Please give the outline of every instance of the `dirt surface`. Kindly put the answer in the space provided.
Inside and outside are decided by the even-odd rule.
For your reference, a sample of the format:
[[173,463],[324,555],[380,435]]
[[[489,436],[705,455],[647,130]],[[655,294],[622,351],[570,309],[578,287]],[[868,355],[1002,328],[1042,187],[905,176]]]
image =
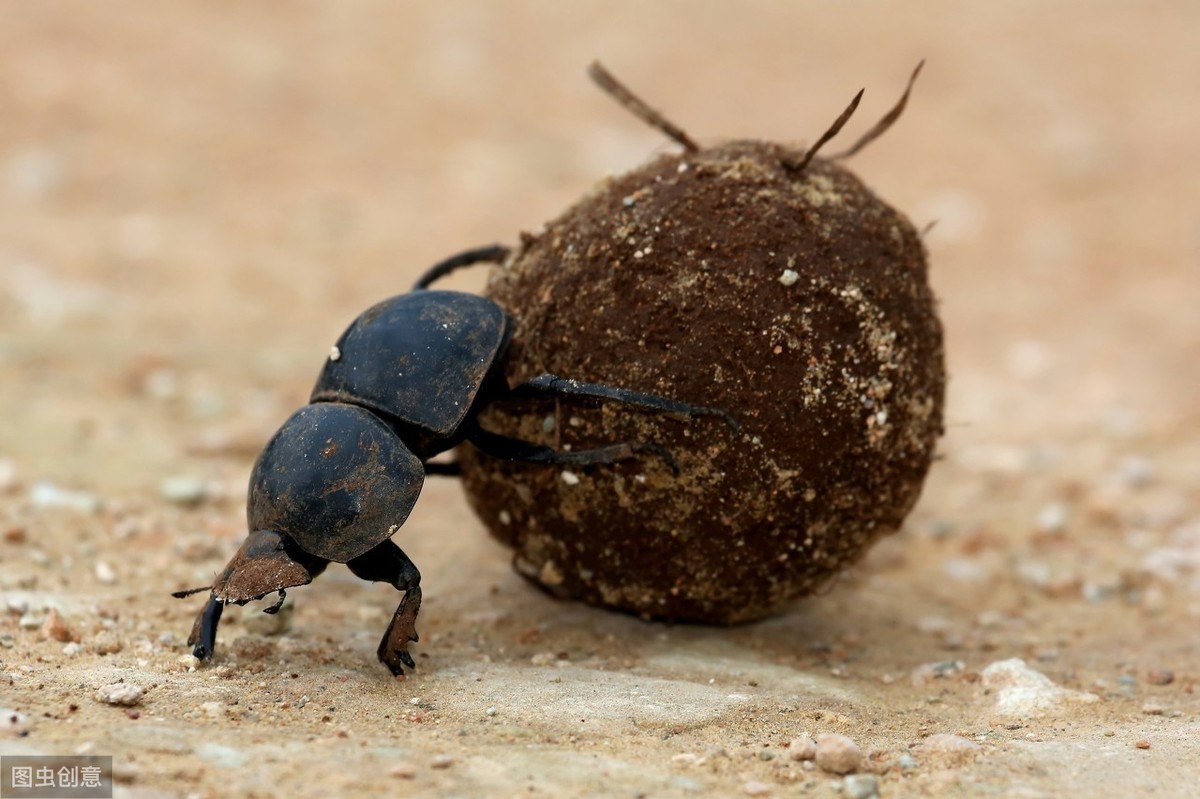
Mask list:
[[[265,4],[5,3],[0,18],[0,482],[0,709],[0,753],[112,754],[120,796],[354,796],[386,792],[435,796],[961,796],[1191,796],[1200,778],[1200,369],[1200,96],[1200,7],[1193,3],[945,3],[914,6],[750,3]],[[732,629],[661,626],[547,597],[516,576],[449,480],[432,480],[397,540],[422,568],[425,592],[416,675],[394,681],[374,655],[398,595],[337,568],[290,596],[277,622],[251,606],[225,614],[216,662],[198,668],[183,642],[201,598],[170,600],[169,591],[207,582],[244,537],[244,486],[256,450],[306,395],[331,343],[354,316],[448,253],[537,229],[607,174],[671,147],[586,82],[583,67],[596,56],[703,142],[727,136],[810,141],[864,84],[863,121],[885,110],[920,57],[929,59],[905,119],[852,164],[864,181],[928,232],[933,284],[941,299],[951,376],[943,454],[909,523],[824,594],[770,620]],[[463,289],[483,285],[479,273],[450,281]]]

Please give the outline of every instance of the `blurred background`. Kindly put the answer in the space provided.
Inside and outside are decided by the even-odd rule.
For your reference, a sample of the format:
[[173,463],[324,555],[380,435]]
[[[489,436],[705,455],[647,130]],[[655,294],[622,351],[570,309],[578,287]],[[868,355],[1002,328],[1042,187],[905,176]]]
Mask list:
[[[1144,420],[1191,415],[1196,406],[1200,292],[1200,87],[1200,7],[1189,2],[1095,3],[874,3],[868,7],[778,2],[234,3],[145,4],[54,2],[5,4],[0,16],[0,365],[7,424],[0,428],[0,451],[18,452],[29,470],[67,480],[103,479],[127,489],[142,485],[179,456],[179,425],[203,429],[285,387],[286,402],[262,411],[264,431],[305,391],[329,343],[360,309],[406,287],[417,271],[450,252],[539,228],[606,174],[627,169],[670,145],[591,86],[583,70],[596,57],[701,141],[746,137],[811,142],[861,86],[867,93],[847,140],[889,108],[918,59],[928,61],[904,120],[851,165],[882,196],[924,227],[948,330],[952,375],[951,424],[990,429],[1013,418],[1047,432],[1133,409]],[[191,397],[188,407],[137,402],[145,392]]]
[[[421,2],[54,2],[0,3],[0,586],[9,612],[0,619],[0,668],[15,689],[3,700],[38,724],[25,746],[116,754],[128,795],[252,795],[267,783],[292,796],[377,794],[403,783],[439,795],[524,794],[550,768],[550,795],[750,793],[811,779],[795,760],[771,754],[803,729],[853,734],[892,796],[1006,793],[1031,797],[1189,795],[1198,752],[1200,569],[1200,4],[1190,0],[1035,0],[839,3],[763,0]],[[702,143],[740,136],[811,143],[864,86],[865,99],[842,137],[849,143],[891,107],[920,58],[927,63],[901,122],[849,164],[866,183],[923,229],[946,330],[951,380],[943,451],[907,531],[884,542],[834,591],[777,618],[737,629],[671,628],[551,600],[520,582],[448,481],[431,481],[399,540],[426,576],[420,674],[397,687],[373,657],[396,595],[387,585],[368,589],[338,568],[296,597],[296,633],[271,638],[227,612],[215,668],[190,674],[184,640],[196,607],[167,598],[168,591],[205,582],[242,539],[245,478],[262,443],[306,396],[332,341],[362,309],[407,287],[425,267],[454,252],[539,229],[601,179],[674,147],[590,84],[584,69],[595,58]],[[1044,721],[998,725],[978,680],[987,663],[1021,656],[1058,682],[1105,699]],[[128,715],[91,697],[96,686],[121,679],[150,691]],[[932,733],[967,734],[977,747],[941,760],[910,747]],[[38,627],[51,606],[63,610],[67,629]],[[453,276],[451,286],[481,288],[483,271]],[[82,640],[69,655],[59,634]]]

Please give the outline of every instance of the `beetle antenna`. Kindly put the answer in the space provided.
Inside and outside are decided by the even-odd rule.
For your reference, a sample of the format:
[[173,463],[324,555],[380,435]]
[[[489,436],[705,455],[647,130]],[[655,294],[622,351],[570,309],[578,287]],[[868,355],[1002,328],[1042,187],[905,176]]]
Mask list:
[[848,149],[831,156],[832,159],[844,159],[853,156],[888,130],[897,120],[901,115],[905,108],[914,84],[923,67],[925,62],[923,58],[913,70],[905,90],[896,105],[854,144]]
[[825,132],[808,150],[798,162],[792,161],[784,165],[790,169],[797,172],[801,171],[809,164],[820,148],[835,136],[851,117],[859,104],[865,90],[861,88],[848,106]]
[[700,150],[700,146],[683,130],[647,104],[621,83],[598,61],[594,61],[588,68],[588,74],[597,85],[633,114],[649,125],[657,129],[682,146],[685,151],[694,153]]
[[201,592],[210,590],[214,587],[210,585],[208,586],[200,587],[173,592],[170,596],[181,599],[188,597]]

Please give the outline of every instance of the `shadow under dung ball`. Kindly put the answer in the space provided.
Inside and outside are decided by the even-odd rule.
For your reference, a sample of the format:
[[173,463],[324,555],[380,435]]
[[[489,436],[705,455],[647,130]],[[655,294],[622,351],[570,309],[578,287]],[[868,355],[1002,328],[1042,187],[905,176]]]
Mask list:
[[[631,95],[618,97],[685,146],[681,154],[664,155],[623,176],[605,181],[521,248],[490,280],[486,294],[510,312],[516,325],[506,372],[514,383],[544,372],[616,385],[728,410],[743,425],[739,433],[714,418],[676,420],[610,407],[553,401],[531,414],[529,405],[492,408],[480,420],[494,431],[573,451],[621,441],[652,442],[669,452],[677,468],[655,455],[588,469],[509,463],[460,448],[464,484],[471,504],[494,535],[513,549],[519,573],[553,593],[654,618],[726,624],[758,618],[814,590],[855,560],[880,536],[895,531],[916,502],[941,432],[945,376],[943,342],[921,238],[906,217],[877,198],[847,169],[814,153],[850,117],[854,104],[810,150],[759,141],[738,141],[702,148]],[[908,91],[894,110],[845,154],[851,154],[886,129],[903,107]]]

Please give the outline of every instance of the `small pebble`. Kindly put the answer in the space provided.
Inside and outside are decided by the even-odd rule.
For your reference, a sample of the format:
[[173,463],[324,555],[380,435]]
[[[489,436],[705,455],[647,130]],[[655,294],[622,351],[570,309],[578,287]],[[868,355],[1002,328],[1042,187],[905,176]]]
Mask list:
[[174,504],[186,506],[196,505],[204,499],[207,493],[207,487],[204,481],[192,476],[184,475],[176,475],[165,478],[160,484],[159,488],[160,496],[165,500]]
[[72,657],[80,653],[83,649],[82,645],[76,642],[69,642],[63,648],[62,653],[68,657]]
[[983,687],[994,697],[995,705],[994,710],[998,715],[1022,718],[1038,717],[1058,712],[1066,703],[1089,703],[1099,701],[1095,694],[1062,688],[1043,674],[1031,668],[1019,657],[991,663],[981,673]]
[[0,458],[0,493],[5,493],[14,489],[19,484],[15,462],[10,458]]
[[122,643],[117,635],[111,631],[103,630],[91,638],[90,644],[91,648],[96,654],[107,655],[119,653],[123,647]]
[[96,579],[105,584],[112,584],[116,582],[117,578],[116,574],[112,566],[105,561],[98,561],[95,566],[95,573]]
[[1152,747],[1151,746],[1150,742],[1145,740],[1140,740],[1135,743],[1135,747],[1142,750],[1146,750]]
[[935,680],[942,679],[948,679],[959,675],[965,670],[965,663],[959,659],[954,661],[942,661],[923,664],[914,668],[910,675],[911,684],[915,687],[922,687]]
[[1154,482],[1156,475],[1154,464],[1146,458],[1140,457],[1128,457],[1119,464],[1117,471],[1117,476],[1121,483],[1130,488],[1143,488],[1150,485]]
[[73,636],[69,628],[57,610],[51,607],[41,626],[41,633],[43,638],[65,643],[71,641]]
[[114,683],[99,687],[95,694],[96,700],[107,704],[123,706],[133,706],[139,704],[144,695],[144,690],[140,687],[123,683]]
[[800,736],[793,739],[789,742],[788,748],[791,759],[798,761],[810,761],[816,758],[817,745],[810,735],[804,733]]
[[862,763],[862,754],[857,744],[847,736],[835,733],[818,735],[816,744],[815,761],[817,766],[823,770],[831,773],[844,775],[859,770]]
[[1044,507],[1037,515],[1036,524],[1037,531],[1044,535],[1056,535],[1062,533],[1066,528],[1069,516],[1067,507],[1061,503],[1054,503]]
[[31,486],[29,497],[34,507],[50,509],[67,509],[90,513],[98,510],[100,506],[99,499],[93,494],[83,491],[75,491],[62,488],[50,482],[42,481]]
[[411,779],[415,778],[417,771],[416,767],[412,764],[407,762],[401,762],[393,766],[389,773],[392,777],[404,779]]
[[915,746],[914,750],[923,755],[932,755],[948,760],[966,760],[972,758],[981,751],[980,745],[962,736],[942,733],[928,736]]
[[799,273],[791,269],[785,269],[778,279],[781,284],[785,286],[793,286],[799,279]]
[[448,754],[438,754],[433,757],[430,763],[431,768],[436,769],[446,769],[453,765],[455,761],[453,756]]
[[742,789],[745,794],[749,796],[761,796],[768,795],[771,791],[771,785],[760,781],[751,780],[743,784]]
[[0,708],[0,735],[18,737],[22,737],[28,734],[29,730],[29,720],[27,716],[7,708]]
[[1171,684],[1175,678],[1173,671],[1162,669],[1152,669],[1147,676],[1147,680],[1150,684],[1158,686],[1163,686]]
[[871,774],[855,774],[844,777],[843,784],[844,795],[852,799],[876,799],[880,798],[878,778]]

